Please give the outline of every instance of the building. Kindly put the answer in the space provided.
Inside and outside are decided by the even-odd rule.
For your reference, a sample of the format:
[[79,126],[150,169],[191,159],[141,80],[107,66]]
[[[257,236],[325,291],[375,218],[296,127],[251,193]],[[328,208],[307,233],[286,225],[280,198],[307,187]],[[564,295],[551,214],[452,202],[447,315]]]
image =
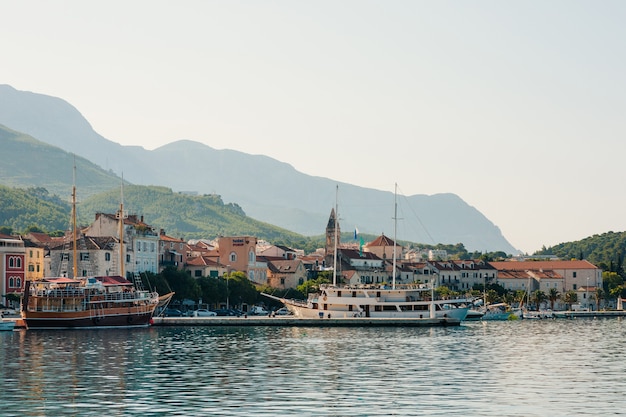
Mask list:
[[183,269],[186,261],[185,248],[186,244],[183,239],[170,237],[166,235],[165,231],[161,228],[158,238],[158,273],[162,272],[165,268],[172,267],[181,270]]
[[24,243],[21,239],[11,236],[0,234],[0,302],[7,306],[16,307],[16,302],[6,298],[10,294],[18,294],[23,292],[25,279],[25,250]]
[[284,289],[295,288],[299,285],[302,285],[307,279],[307,271],[302,260],[298,259],[287,259],[275,258],[271,260],[268,258],[267,263],[268,269],[267,282],[270,287]]
[[235,237],[218,237],[217,242],[219,257],[219,263],[226,266],[228,272],[235,271],[240,271],[245,273],[250,281],[256,284],[263,285],[267,285],[267,263],[260,260],[257,262],[256,248],[257,238],[249,236],[239,236]]
[[[154,228],[144,222],[143,216],[130,215],[123,218],[123,242],[125,246],[123,259],[125,274],[129,274],[145,272],[150,272],[155,273],[159,272],[159,237]],[[85,236],[94,237],[120,237],[120,228],[119,213],[117,215],[102,213],[96,213],[94,222],[83,231]],[[116,273],[121,275],[121,270]]]
[[550,260],[546,261],[509,261],[489,262],[489,264],[497,270],[497,281],[507,289],[505,272],[512,276],[514,275],[518,277],[526,275],[538,284],[532,284],[533,288],[542,290],[547,292],[551,288],[556,288],[562,295],[570,291],[576,291],[582,287],[588,287],[601,288],[603,283],[602,278],[602,270],[589,262],[585,260],[572,260],[568,261],[558,260]]
[[367,243],[364,247],[363,252],[369,252],[375,254],[379,258],[385,260],[389,259],[390,260],[394,259],[394,252],[396,259],[400,259],[404,249],[403,247],[399,245],[392,239],[383,234],[372,241]]

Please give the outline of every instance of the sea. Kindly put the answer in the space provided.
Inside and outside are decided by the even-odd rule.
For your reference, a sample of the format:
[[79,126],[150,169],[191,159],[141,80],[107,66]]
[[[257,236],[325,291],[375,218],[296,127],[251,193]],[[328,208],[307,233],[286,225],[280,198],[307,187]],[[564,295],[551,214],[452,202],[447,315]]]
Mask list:
[[495,322],[466,322],[457,327],[414,328],[226,327],[153,327],[141,329],[82,330],[23,330],[0,333],[0,416],[369,416],[597,416],[626,415],[626,321],[620,318],[586,319],[526,320]]

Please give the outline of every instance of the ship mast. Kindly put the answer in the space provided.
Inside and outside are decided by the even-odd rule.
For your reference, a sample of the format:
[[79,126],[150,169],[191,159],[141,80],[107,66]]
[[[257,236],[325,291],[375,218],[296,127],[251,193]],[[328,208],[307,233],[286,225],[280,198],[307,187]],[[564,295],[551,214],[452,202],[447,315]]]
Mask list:
[[392,283],[392,289],[396,289],[396,258],[397,258],[396,254],[397,242],[396,244],[397,238],[397,183],[395,184],[394,199],[394,237],[393,256],[393,260]]
[[123,196],[123,175],[122,173],[121,196],[120,207],[117,214],[119,231],[118,229],[119,239],[119,250],[120,272],[120,276],[125,277],[125,268],[124,245],[124,219]]
[[337,257],[338,225],[338,184],[336,187],[335,215],[334,234],[334,246],[333,263],[334,261],[333,270],[333,286],[337,286]]
[[72,238],[73,242],[72,247],[73,269],[72,278],[76,278],[78,269],[77,254],[77,234],[76,195],[76,168],[75,155],[74,157],[73,176],[72,199],[72,211],[71,215],[72,219]]

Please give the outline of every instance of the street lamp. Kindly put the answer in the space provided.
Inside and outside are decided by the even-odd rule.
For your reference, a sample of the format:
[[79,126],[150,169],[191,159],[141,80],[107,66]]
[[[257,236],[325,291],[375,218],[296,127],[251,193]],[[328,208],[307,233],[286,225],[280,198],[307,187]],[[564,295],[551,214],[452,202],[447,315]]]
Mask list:
[[589,299],[589,294],[588,296],[589,288],[589,277],[587,277],[586,295],[587,311],[589,311],[589,304],[590,306]]

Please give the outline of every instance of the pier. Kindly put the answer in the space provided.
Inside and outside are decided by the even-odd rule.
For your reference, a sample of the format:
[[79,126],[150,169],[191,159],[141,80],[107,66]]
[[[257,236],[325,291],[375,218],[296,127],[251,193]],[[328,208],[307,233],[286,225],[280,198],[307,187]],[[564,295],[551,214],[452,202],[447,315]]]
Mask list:
[[321,318],[315,319],[288,317],[251,316],[247,317],[154,317],[153,326],[213,326],[218,327],[231,326],[235,327],[246,326],[304,327],[437,327],[460,326],[460,321],[447,318],[352,318]]

